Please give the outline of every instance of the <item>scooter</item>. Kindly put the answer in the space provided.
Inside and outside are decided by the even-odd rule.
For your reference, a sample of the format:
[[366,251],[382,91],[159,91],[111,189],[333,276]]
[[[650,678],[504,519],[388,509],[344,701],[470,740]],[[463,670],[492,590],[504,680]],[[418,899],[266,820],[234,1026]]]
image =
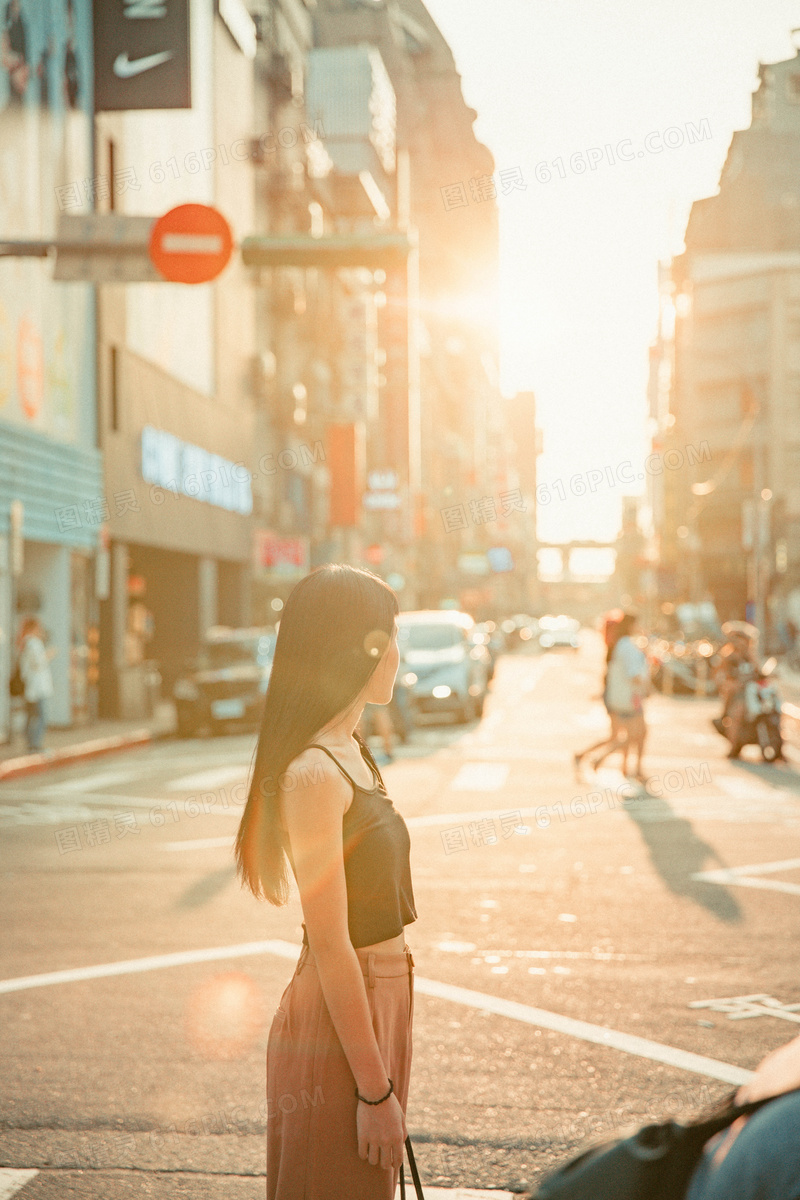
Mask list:
[[[744,718],[739,732],[738,743],[734,748],[738,752],[745,744],[759,745],[764,762],[785,761],[780,719],[781,703],[777,688],[768,680],[775,667],[776,659],[768,659],[756,677],[745,682],[742,691],[744,706]],[[730,740],[731,717],[723,716],[712,721],[717,731]]]

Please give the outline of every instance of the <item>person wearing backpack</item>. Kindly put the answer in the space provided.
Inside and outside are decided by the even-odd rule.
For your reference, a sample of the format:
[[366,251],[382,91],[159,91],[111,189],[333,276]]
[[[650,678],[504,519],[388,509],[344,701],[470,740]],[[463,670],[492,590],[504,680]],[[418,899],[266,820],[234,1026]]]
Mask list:
[[45,701],[53,695],[53,684],[50,666],[50,656],[44,645],[44,632],[37,618],[28,616],[23,623],[19,637],[19,652],[18,669],[24,685],[24,696],[27,714],[26,733],[29,751],[36,753],[41,751],[46,722]]

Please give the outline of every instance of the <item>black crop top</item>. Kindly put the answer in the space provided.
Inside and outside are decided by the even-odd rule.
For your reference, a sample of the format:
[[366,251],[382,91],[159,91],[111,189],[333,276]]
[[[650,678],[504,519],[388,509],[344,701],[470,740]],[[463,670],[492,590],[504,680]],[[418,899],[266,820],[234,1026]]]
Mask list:
[[[309,743],[328,755],[354,788],[354,798],[343,818],[343,854],[347,894],[349,935],[354,948],[375,944],[397,936],[409,924],[417,919],[410,870],[410,837],[404,820],[389,798],[368,747],[361,743],[361,752],[377,781],[373,789],[365,789],[356,783],[330,750],[317,743]],[[303,941],[307,945],[305,925]]]

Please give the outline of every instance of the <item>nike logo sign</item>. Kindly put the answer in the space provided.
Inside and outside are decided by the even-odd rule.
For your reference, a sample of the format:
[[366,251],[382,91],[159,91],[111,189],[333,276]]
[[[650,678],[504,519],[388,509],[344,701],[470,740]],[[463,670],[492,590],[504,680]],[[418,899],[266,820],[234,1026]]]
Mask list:
[[116,76],[123,79],[133,77],[164,63],[173,57],[173,53],[169,51],[163,51],[130,61],[127,53],[119,54],[113,63],[113,71]]

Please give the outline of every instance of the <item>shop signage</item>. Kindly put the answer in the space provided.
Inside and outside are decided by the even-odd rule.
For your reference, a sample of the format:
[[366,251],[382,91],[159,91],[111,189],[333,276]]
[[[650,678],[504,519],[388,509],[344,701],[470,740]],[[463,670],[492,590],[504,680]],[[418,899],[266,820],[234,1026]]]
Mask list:
[[95,111],[110,111],[152,109],[191,109],[189,17],[189,0],[96,0],[93,7]]
[[399,494],[395,492],[373,491],[368,491],[364,493],[362,498],[363,506],[368,509],[397,509],[400,505],[400,498]]
[[309,565],[309,539],[305,537],[289,537],[281,536],[269,530],[260,529],[255,531],[254,546],[254,566],[258,574],[288,578],[301,576],[307,573]]
[[512,571],[514,567],[513,557],[510,550],[506,547],[497,546],[487,549],[487,555],[492,571],[497,572],[505,572]]
[[252,512],[251,475],[242,462],[234,463],[200,447],[186,442],[167,432],[148,425],[141,430],[141,469],[143,480],[178,495],[188,496],[203,502],[246,515]]
[[489,573],[490,569],[490,564],[486,554],[482,552],[465,552],[458,555],[458,570],[466,574],[479,575],[485,575]]
[[399,508],[401,502],[399,494],[396,490],[398,486],[398,473],[392,470],[372,470],[368,473],[367,480],[368,490],[363,493],[362,502],[365,508],[374,510],[379,509],[389,510]]

